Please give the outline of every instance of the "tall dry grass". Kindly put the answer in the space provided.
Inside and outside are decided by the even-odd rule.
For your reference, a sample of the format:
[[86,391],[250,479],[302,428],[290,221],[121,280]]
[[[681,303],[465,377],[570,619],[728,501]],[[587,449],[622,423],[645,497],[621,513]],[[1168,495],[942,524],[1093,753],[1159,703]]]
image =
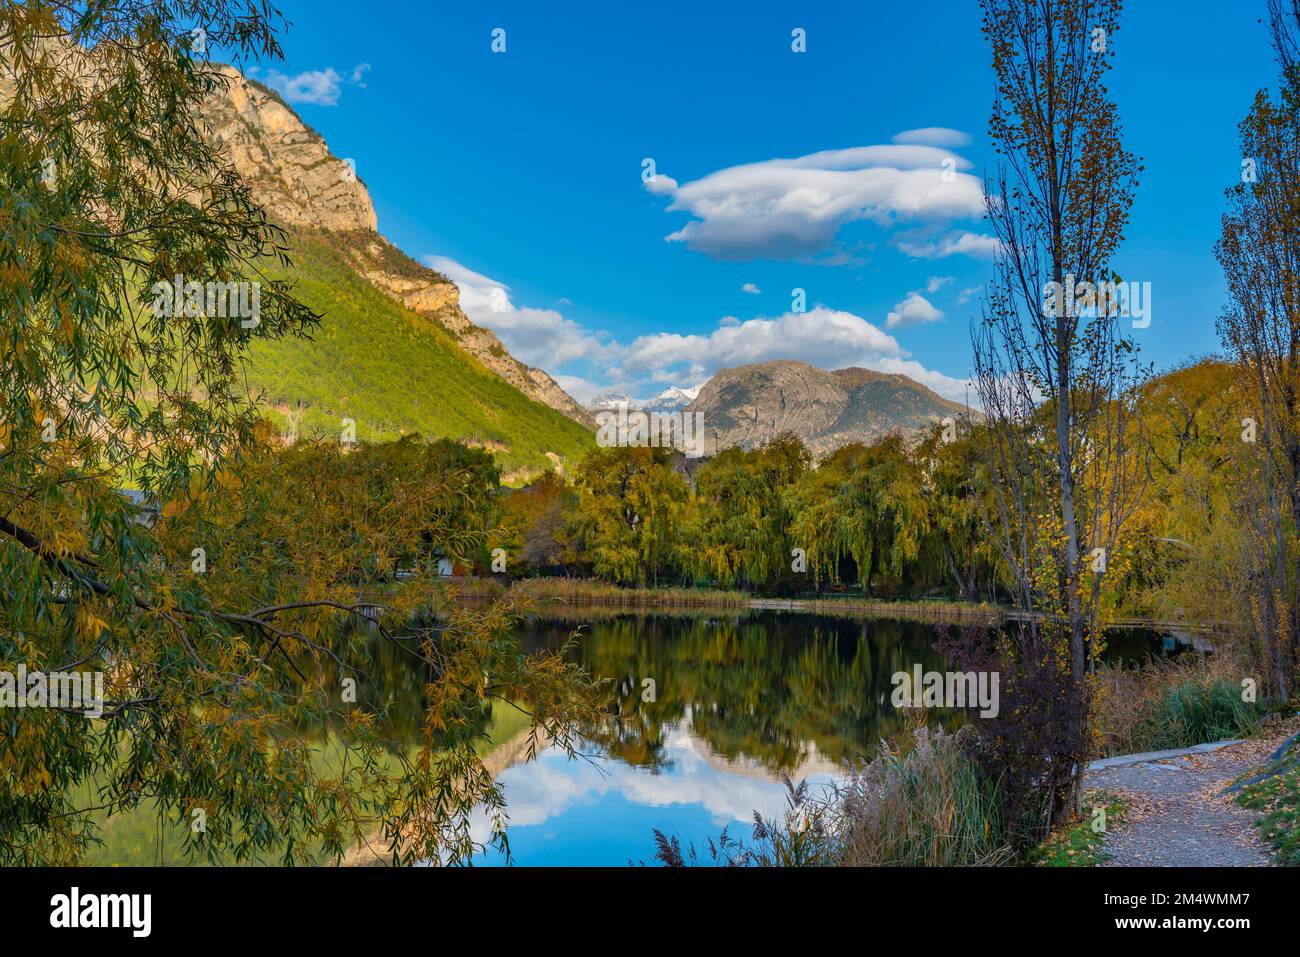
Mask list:
[[1108,756],[1180,748],[1249,734],[1268,711],[1264,704],[1243,700],[1242,671],[1231,654],[1208,655],[1188,655],[1169,660],[1154,659],[1140,668],[1104,667],[1098,671],[1098,696],[1093,709],[1100,756]]
[[953,734],[921,727],[914,732],[912,749],[905,754],[883,740],[874,759],[851,769],[848,779],[837,787],[827,810],[831,819],[826,827],[836,845],[839,864],[846,866],[988,866],[1009,863],[1013,855],[1008,845],[997,786],[978,769],[965,745],[969,726]]

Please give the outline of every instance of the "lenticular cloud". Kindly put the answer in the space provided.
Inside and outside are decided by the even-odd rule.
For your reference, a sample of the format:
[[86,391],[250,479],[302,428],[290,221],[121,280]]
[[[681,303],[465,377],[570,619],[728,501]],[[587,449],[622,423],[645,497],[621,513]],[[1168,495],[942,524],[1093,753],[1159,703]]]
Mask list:
[[831,249],[842,226],[853,221],[870,221],[886,228],[901,222],[940,222],[979,217],[984,210],[980,180],[966,171],[972,164],[949,149],[920,144],[893,144],[824,151],[793,159],[779,159],[730,167],[680,185],[669,177],[658,177],[652,192],[673,198],[667,210],[690,212],[692,220],[665,238],[716,258],[734,260],[765,258],[789,260],[808,259]]

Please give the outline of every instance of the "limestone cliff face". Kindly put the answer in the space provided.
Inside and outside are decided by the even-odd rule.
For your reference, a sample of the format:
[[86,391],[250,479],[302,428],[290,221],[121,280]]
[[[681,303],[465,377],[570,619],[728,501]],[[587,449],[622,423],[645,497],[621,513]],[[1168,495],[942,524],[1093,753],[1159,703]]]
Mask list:
[[253,188],[256,199],[281,226],[332,230],[377,229],[377,219],[369,193],[348,163],[332,155],[323,139],[300,120],[273,92],[247,79],[231,66],[217,67],[224,80],[202,114],[213,136],[224,145],[237,170]]
[[820,456],[851,442],[868,444],[892,433],[912,433],[946,417],[967,414],[966,408],[941,397],[907,376],[854,368],[828,372],[799,361],[781,360],[721,370],[705,385],[686,411],[701,413],[707,450],[732,446],[754,448],[787,431],[799,436],[814,454]]
[[330,152],[326,143],[271,91],[229,66],[217,67],[225,80],[205,104],[204,118],[212,134],[225,146],[233,163],[269,216],[284,227],[346,234],[346,241],[335,244],[368,282],[419,315],[442,325],[471,356],[524,394],[591,428],[595,421],[547,373],[514,359],[493,332],[474,324],[460,308],[458,290],[449,279],[402,254],[378,232],[376,214],[368,190],[351,165]]
[[358,272],[376,287],[418,314],[442,325],[477,360],[526,395],[593,429],[597,424],[587,411],[571,397],[543,370],[528,366],[511,356],[494,333],[473,323],[459,306],[459,291],[451,281],[407,256],[378,234],[353,236],[339,246]]

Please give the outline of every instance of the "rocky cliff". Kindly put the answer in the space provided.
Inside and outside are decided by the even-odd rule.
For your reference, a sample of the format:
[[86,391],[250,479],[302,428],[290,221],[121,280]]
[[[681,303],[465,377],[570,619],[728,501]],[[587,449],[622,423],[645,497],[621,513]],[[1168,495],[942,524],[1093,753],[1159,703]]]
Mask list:
[[208,100],[202,114],[212,134],[225,146],[233,163],[273,220],[287,228],[335,233],[333,245],[349,258],[355,269],[375,287],[424,318],[439,324],[477,361],[529,397],[591,428],[594,420],[547,373],[514,359],[493,332],[473,324],[460,308],[458,289],[449,279],[407,257],[378,232],[373,201],[352,165],[331,153],[324,139],[307,125],[274,92],[229,66],[218,66],[224,81]]

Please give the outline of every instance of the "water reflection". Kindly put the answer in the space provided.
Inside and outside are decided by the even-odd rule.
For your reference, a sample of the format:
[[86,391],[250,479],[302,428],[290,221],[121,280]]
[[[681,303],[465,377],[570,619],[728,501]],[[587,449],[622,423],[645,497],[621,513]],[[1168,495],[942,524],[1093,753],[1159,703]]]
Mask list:
[[[513,861],[520,865],[613,865],[652,857],[651,828],[658,828],[703,851],[708,838],[727,826],[733,836],[747,836],[753,813],[778,814],[785,805],[784,775],[818,789],[837,780],[844,760],[872,753],[880,739],[904,736],[914,715],[891,707],[892,675],[920,663],[924,670],[944,670],[933,624],[886,620],[863,621],[775,612],[689,618],[631,615],[579,626],[557,621],[532,621],[521,637],[526,648],[557,650],[578,628],[581,634],[574,654],[593,674],[611,681],[611,720],[587,731],[592,753],[588,761],[569,760],[554,751],[543,751],[535,763],[510,767],[501,776],[508,808]],[[1156,636],[1141,631],[1113,636],[1111,657],[1126,661],[1144,658],[1160,647]],[[961,712],[931,711],[929,720],[951,727],[967,719]],[[501,857],[489,854],[478,863],[501,864]],[[475,822],[480,838],[487,835],[486,820]]]
[[[932,624],[882,620],[861,621],[773,612],[690,618],[630,615],[582,626],[574,655],[593,674],[610,681],[610,720],[586,731],[592,750],[590,761],[572,761],[553,751],[543,752],[535,764],[512,766],[501,775],[509,812],[511,849],[516,864],[619,864],[651,857],[651,827],[701,847],[725,826],[735,835],[747,833],[755,811],[776,815],[785,805],[784,775],[820,788],[836,780],[843,761],[873,751],[879,739],[905,733],[910,716],[890,706],[891,676],[920,662],[925,669],[942,668]],[[560,621],[532,621],[521,637],[526,648],[558,650],[578,627]],[[951,726],[965,716],[943,711],[932,717]],[[482,836],[487,834],[486,820],[475,822]],[[480,863],[502,863],[491,854]]]
[[[816,787],[833,782],[843,761],[872,752],[880,739],[905,736],[912,714],[891,707],[892,675],[921,663],[923,670],[944,670],[933,624],[884,620],[858,620],[767,611],[718,615],[624,615],[586,623],[531,619],[519,633],[524,650],[559,650],[577,630],[580,636],[572,654],[593,674],[608,681],[609,705],[607,719],[585,730],[588,759],[574,760],[545,749],[534,763],[513,765],[502,772],[514,859],[517,864],[622,864],[651,858],[651,827],[701,847],[727,825],[734,836],[745,836],[754,811],[775,815],[784,807],[783,774]],[[407,651],[375,634],[349,633],[344,655],[366,672],[355,691],[366,708],[378,710],[393,752],[409,751],[420,738],[428,673]],[[105,844],[92,855],[96,864],[182,862],[176,833],[163,839],[163,826],[144,806],[100,824]],[[500,756],[524,752],[512,738],[524,722],[513,710],[499,705],[484,708],[483,726],[502,742]],[[1160,649],[1159,635],[1134,631],[1111,638],[1111,657],[1130,662]],[[961,713],[932,712],[929,719],[950,726],[966,719]],[[327,728],[303,729],[329,742]],[[480,840],[486,835],[486,821],[478,821]]]
[[[932,625],[894,621],[859,621],[767,612],[744,616],[697,618],[630,616],[583,626],[576,656],[592,674],[609,680],[614,718],[608,725],[588,732],[611,757],[635,766],[657,766],[672,758],[665,750],[665,734],[689,716],[691,731],[722,759],[755,761],[773,774],[792,771],[815,752],[835,763],[873,748],[878,739],[904,730],[907,718],[890,707],[891,675],[918,662],[928,669],[943,664],[933,648],[935,633]],[[522,638],[526,647],[558,649],[574,630],[563,623],[533,621]],[[654,700],[644,700],[652,686]]]

